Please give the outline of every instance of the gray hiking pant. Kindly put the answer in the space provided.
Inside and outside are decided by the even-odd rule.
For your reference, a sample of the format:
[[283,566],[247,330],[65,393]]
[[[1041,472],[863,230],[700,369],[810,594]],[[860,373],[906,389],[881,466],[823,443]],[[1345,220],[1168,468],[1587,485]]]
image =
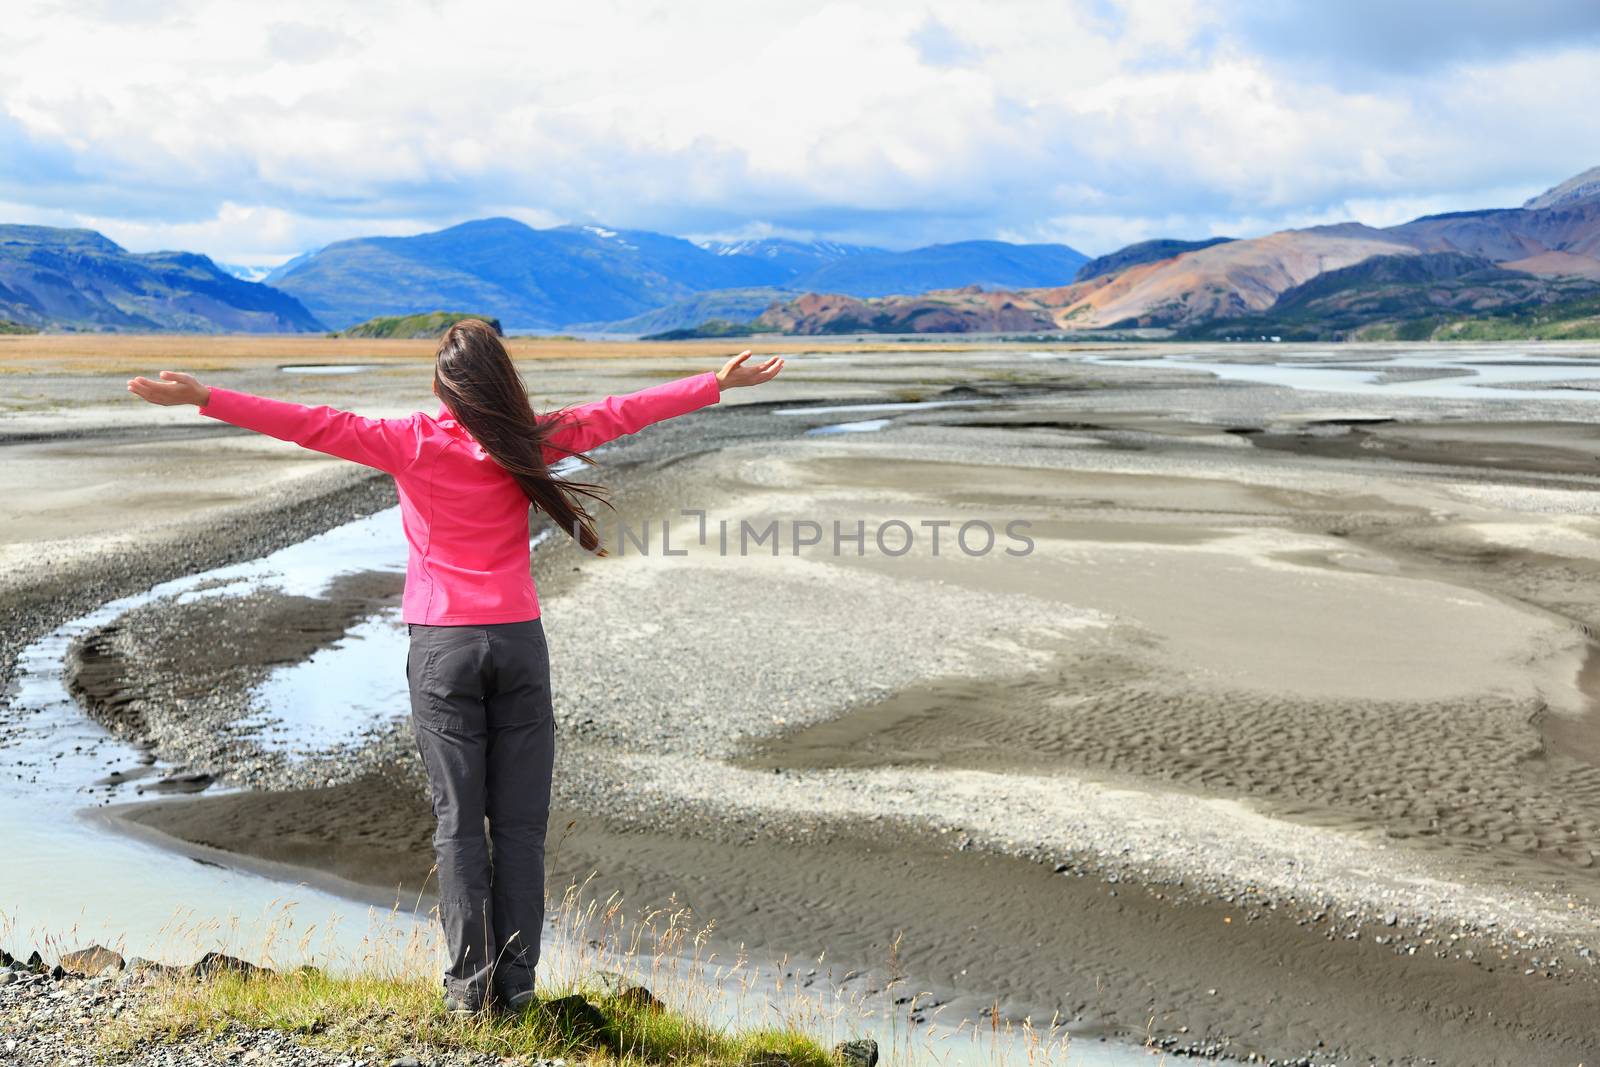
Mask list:
[[544,919],[545,887],[544,857],[554,754],[554,733],[547,650],[540,620],[502,624],[443,626],[411,624],[407,668],[415,739],[427,773],[437,826],[433,841],[438,865],[439,913],[450,959],[443,982],[451,994],[477,1005],[495,991],[505,998],[533,987]]

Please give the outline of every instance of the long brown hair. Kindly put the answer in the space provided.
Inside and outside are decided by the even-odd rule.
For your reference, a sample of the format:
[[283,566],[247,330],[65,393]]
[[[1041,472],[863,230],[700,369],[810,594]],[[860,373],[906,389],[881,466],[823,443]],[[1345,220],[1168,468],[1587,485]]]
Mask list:
[[540,418],[532,409],[525,386],[495,328],[481,319],[462,319],[444,333],[436,356],[435,389],[440,399],[489,456],[514,478],[530,501],[589,552],[605,555],[585,500],[605,503],[603,488],[597,485],[563,480],[554,475],[543,458],[553,418]]

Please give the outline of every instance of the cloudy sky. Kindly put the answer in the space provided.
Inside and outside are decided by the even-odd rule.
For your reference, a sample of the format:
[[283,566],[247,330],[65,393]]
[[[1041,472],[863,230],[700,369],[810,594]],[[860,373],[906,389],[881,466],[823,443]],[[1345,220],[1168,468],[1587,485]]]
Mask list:
[[190,248],[233,263],[271,264],[343,236],[414,233],[497,213],[540,225],[587,221],[702,237],[808,235],[900,247],[973,237],[1066,242],[1092,254],[1151,236],[1248,235],[1349,217],[1384,225],[1429,212],[1512,204],[1600,161],[1600,4],[1592,0],[1052,0],[807,0],[343,3],[333,0],[226,3],[101,0],[67,4],[9,0],[0,36],[0,221],[96,227],[132,249]]

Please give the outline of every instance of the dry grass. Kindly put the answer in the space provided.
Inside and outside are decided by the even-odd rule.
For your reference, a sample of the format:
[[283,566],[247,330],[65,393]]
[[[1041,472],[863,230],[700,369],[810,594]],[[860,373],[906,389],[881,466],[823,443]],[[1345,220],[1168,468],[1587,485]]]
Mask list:
[[183,979],[164,987],[106,1035],[107,1051],[126,1051],[137,1045],[178,1041],[191,1036],[219,1037],[233,1027],[284,1030],[310,1045],[337,1050],[361,1049],[365,1058],[424,1052],[481,1052],[503,1057],[559,1057],[597,1063],[742,1065],[765,1054],[782,1056],[797,1067],[822,1067],[831,1057],[814,1039],[783,1029],[724,1030],[672,1009],[655,1010],[620,1001],[595,986],[545,986],[540,993],[549,999],[577,992],[601,1009],[608,1024],[598,1033],[577,1027],[538,1006],[520,1015],[486,1013],[463,1021],[443,1013],[436,981],[380,974],[333,975],[298,971],[262,977],[227,975],[204,981]]
[[[425,364],[431,362],[437,344],[430,340],[335,338],[317,335],[196,335],[45,334],[0,337],[0,373],[123,373],[123,367],[153,365],[193,371],[219,371],[285,363],[360,363]],[[995,342],[927,341],[866,341],[843,339],[770,336],[750,339],[721,339],[675,342],[591,341],[512,337],[507,343],[515,359],[527,361],[569,359],[699,358],[726,355],[747,347],[766,353],[792,353],[804,351],[899,352],[959,352],[993,348]]]
[[[734,1067],[778,1056],[796,1067],[821,1067],[832,1062],[831,1045],[872,1032],[890,1063],[973,1061],[969,1048],[987,1063],[1040,1065],[1064,1061],[1067,1037],[1003,1023],[940,1027],[935,1008],[928,1023],[915,1027],[906,1020],[926,994],[914,994],[897,975],[896,959],[886,960],[890,979],[870,997],[842,995],[819,970],[824,961],[782,962],[765,974],[743,957],[724,961],[707,951],[712,926],[696,924],[686,908],[668,908],[630,914],[618,899],[584,901],[584,887],[573,887],[555,911],[556,934],[546,942],[538,973],[542,1001],[578,994],[600,1009],[607,1023],[599,1033],[575,1028],[570,1021],[539,1007],[521,1015],[487,1014],[467,1020],[450,1017],[442,1009],[438,934],[433,923],[407,923],[397,915],[379,916],[358,948],[337,962],[315,950],[318,936],[332,941],[329,930],[296,932],[287,912],[257,950],[237,949],[277,973],[172,979],[156,986],[102,1033],[106,1053],[222,1036],[232,1028],[283,1030],[309,1045],[357,1053],[364,1058],[470,1052],[508,1057],[565,1057],[570,1061],[633,1065],[703,1064]],[[665,1005],[655,1010],[618,996],[603,975],[646,987]],[[239,939],[222,929],[184,928],[178,936],[199,945],[237,945]],[[326,969],[289,967],[279,960],[315,960]]]

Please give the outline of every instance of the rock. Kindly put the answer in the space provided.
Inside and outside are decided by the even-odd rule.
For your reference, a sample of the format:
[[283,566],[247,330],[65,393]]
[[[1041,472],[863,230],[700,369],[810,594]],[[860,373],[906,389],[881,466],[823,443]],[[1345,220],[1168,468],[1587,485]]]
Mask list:
[[147,984],[158,979],[176,977],[183,973],[181,968],[161,963],[140,957],[131,957],[126,962],[125,967],[118,982],[124,985]]
[[60,960],[61,966],[70,971],[90,977],[94,977],[108,972],[115,973],[122,970],[126,965],[125,960],[117,953],[97,944],[85,949],[81,949],[64,954]]
[[579,995],[571,995],[554,1000],[541,1002],[537,1011],[563,1032],[563,1037],[579,1045],[592,1046],[604,1043],[604,1034],[608,1021],[602,1012]]
[[0,968],[6,968],[16,961],[6,950],[0,948]]
[[42,958],[37,950],[34,950],[27,959],[26,964],[27,969],[32,972],[38,974],[46,973],[46,969]]
[[265,974],[271,971],[245,961],[217,952],[208,952],[198,961],[189,967],[187,972],[190,977],[211,977],[218,974],[231,973],[247,976],[260,973]]
[[11,984],[17,980],[18,975],[9,969],[0,970],[0,986]]
[[592,975],[590,981],[597,992],[603,997],[615,997],[634,983],[624,975],[615,971],[599,971]]
[[67,976],[67,972],[59,963],[49,970],[50,977],[54,980],[59,981]]
[[393,1060],[388,1063],[387,1067],[424,1067],[422,1061],[415,1057],[405,1056]]
[[647,988],[641,985],[633,985],[619,992],[614,999],[617,1003],[635,1009],[654,1012],[664,1010],[664,1004]]
[[846,1067],[876,1067],[879,1057],[878,1043],[870,1038],[839,1043],[833,1050],[835,1060]]
[[201,792],[210,786],[215,779],[212,774],[201,772],[171,774],[160,779],[151,785],[140,787],[138,793],[151,792],[166,794],[188,794]]
[[653,1011],[662,1010],[664,1005],[648,988],[633,981],[624,975],[613,971],[602,971],[592,975],[591,982],[602,997],[623,1006]]

